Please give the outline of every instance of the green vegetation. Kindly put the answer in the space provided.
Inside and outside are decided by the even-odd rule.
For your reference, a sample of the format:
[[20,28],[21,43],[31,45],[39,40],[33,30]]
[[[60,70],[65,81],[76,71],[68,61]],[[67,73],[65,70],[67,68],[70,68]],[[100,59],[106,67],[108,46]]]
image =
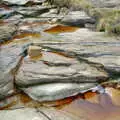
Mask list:
[[86,9],[86,10],[92,7],[90,3],[86,0],[49,0],[47,1],[51,4],[54,4],[58,6],[61,6],[75,9]]
[[104,31],[108,33],[120,34],[120,10],[118,9],[103,8],[97,8],[97,9],[95,8],[89,12],[90,15],[95,17],[97,21],[97,23],[96,27],[98,31]]
[[88,14],[96,19],[96,30],[100,31],[104,31],[111,34],[111,33],[119,35],[117,34],[120,34],[120,9],[114,8],[95,8],[91,3],[86,0],[48,0],[49,3],[54,4],[57,6],[60,6],[60,8],[62,7],[66,7],[70,9],[72,9],[81,10],[81,9],[87,12]]

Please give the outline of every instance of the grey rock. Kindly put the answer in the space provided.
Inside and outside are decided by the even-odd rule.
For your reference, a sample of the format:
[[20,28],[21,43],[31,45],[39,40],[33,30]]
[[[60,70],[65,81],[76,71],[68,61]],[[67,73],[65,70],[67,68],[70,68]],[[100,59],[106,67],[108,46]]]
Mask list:
[[[90,61],[98,63],[103,64],[107,70],[114,72],[120,73],[120,64],[119,59],[120,61],[120,55],[119,50],[120,52],[120,46],[119,37],[111,36],[106,36],[104,32],[97,32],[91,31],[87,29],[80,29],[74,32],[68,33],[61,33],[55,36],[49,37],[45,41],[41,39],[43,41],[35,40],[37,41],[33,41],[35,45],[40,45],[44,47],[45,48],[49,48],[53,49],[57,51],[61,51],[65,52],[69,54],[73,54],[84,58]],[[47,34],[45,35],[45,38],[47,38]]]
[[6,25],[0,25],[0,42],[2,42],[6,40],[9,40],[12,36],[17,30],[17,29],[15,25],[8,24],[4,24]]
[[95,22],[95,20],[87,15],[84,11],[71,11],[73,12],[69,12],[61,21],[63,24],[72,25],[72,26],[76,26],[79,27],[77,26],[83,27],[86,25],[84,24],[91,23],[89,24],[94,24]]
[[6,71],[4,72],[0,71],[0,99],[2,99],[6,97],[7,96],[11,95],[14,91],[13,89],[14,89],[13,83],[13,79],[14,79],[12,74],[11,73]]
[[21,89],[33,99],[39,101],[39,102],[48,101],[53,101],[63,99],[67,97],[74,96],[78,94],[79,93],[85,92],[86,91],[90,89],[91,88],[95,87],[98,84],[92,83],[52,83],[50,84],[45,84],[33,86],[26,88],[19,88]]
[[14,76],[12,73],[12,71],[14,71],[19,62],[21,58],[19,55],[20,55],[19,48],[12,47],[10,48],[6,48],[1,50],[0,53],[0,99],[2,99],[7,96],[13,93],[13,88],[14,88],[13,84]]
[[76,58],[70,58],[70,56],[59,55],[59,53],[54,53],[54,51],[50,51],[49,49],[43,49],[41,52],[41,47],[39,50],[38,47],[34,47],[34,49],[29,49],[29,52],[38,53],[40,52],[43,55],[37,60],[31,59],[29,56],[25,57],[24,60],[15,77],[15,81],[16,85],[33,99],[41,102],[42,101],[48,101],[57,100],[72,96],[96,86],[96,82],[98,82],[105,81],[108,77],[107,73],[102,68],[100,65],[92,64],[94,63],[89,63],[83,60],[79,60]]
[[14,75],[17,69],[17,66],[18,68],[20,63],[24,50],[25,50],[28,43],[25,44],[24,42],[24,44],[14,43],[11,42],[10,44],[2,45],[0,48],[0,99],[2,99],[11,94],[14,92]]
[[35,17],[35,18],[39,16],[44,13],[49,12],[49,11],[51,8],[51,6],[41,6],[35,5],[37,6],[27,7],[19,7],[16,9],[15,7],[16,12],[19,14],[23,15],[25,17]]
[[37,112],[37,110],[33,108],[34,109],[30,108],[20,108],[22,109],[8,110],[4,110],[0,112],[0,119],[9,120],[48,120],[44,115],[39,112]]
[[84,60],[78,60],[75,58],[71,58],[65,57],[61,55],[50,52],[42,52],[42,56],[39,61],[38,59],[37,61],[32,60],[28,57],[25,58],[22,65],[19,70],[17,75],[16,76],[16,84],[20,86],[26,86],[39,84],[46,83],[61,82],[65,83],[72,82],[92,82],[103,81],[107,79],[108,77],[107,73],[99,66],[94,66],[94,64],[85,62]]
[[0,119],[9,120],[49,120],[47,119],[52,120],[86,120],[81,116],[77,116],[68,112],[61,111],[53,108],[49,108],[41,107],[39,108],[20,108],[13,110],[4,110],[0,112]]

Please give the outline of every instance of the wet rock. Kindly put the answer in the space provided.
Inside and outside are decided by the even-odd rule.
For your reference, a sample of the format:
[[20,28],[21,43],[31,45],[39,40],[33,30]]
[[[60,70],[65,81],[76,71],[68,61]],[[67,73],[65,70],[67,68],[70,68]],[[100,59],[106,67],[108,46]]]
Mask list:
[[15,25],[5,24],[7,25],[0,25],[0,42],[4,42],[5,40],[9,40],[16,31],[17,30]]
[[61,21],[63,24],[72,25],[73,26],[77,26],[84,27],[86,23],[94,24],[95,22],[95,20],[87,15],[84,11],[71,11],[73,12],[69,12]]
[[95,87],[98,84],[92,83],[53,83],[49,84],[45,84],[33,86],[26,88],[19,88],[21,89],[33,99],[39,101],[39,102],[48,101],[53,101],[63,99],[68,97],[77,95],[78,94],[83,92],[84,90],[84,92],[91,88]]

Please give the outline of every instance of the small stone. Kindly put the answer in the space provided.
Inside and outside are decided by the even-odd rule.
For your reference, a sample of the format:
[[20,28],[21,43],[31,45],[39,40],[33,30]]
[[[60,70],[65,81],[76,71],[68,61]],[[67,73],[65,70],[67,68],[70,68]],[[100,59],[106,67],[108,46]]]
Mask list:
[[42,52],[41,54],[42,48],[41,47],[35,46],[29,46],[28,51],[28,53],[31,58],[34,57],[42,56]]

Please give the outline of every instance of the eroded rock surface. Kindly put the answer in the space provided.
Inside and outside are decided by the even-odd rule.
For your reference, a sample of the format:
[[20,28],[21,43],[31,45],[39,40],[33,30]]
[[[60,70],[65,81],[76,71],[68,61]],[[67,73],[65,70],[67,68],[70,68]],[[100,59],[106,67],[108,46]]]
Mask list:
[[[9,120],[21,120],[25,119],[34,120],[86,120],[88,116],[89,120],[97,119],[103,119],[109,117],[107,114],[111,115],[110,119],[113,120],[117,115],[119,119],[120,108],[118,107],[120,98],[118,90],[114,90],[113,87],[119,90],[120,58],[120,53],[119,55],[120,47],[119,36],[108,36],[103,32],[99,32],[84,28],[78,28],[81,27],[85,27],[91,25],[95,26],[96,21],[84,11],[91,12],[94,10],[105,10],[111,10],[110,6],[117,10],[120,4],[118,0],[112,1],[114,0],[86,0],[93,4],[86,3],[85,0],[81,0],[80,5],[75,3],[80,1],[76,0],[67,0],[56,0],[58,6],[52,6],[42,2],[46,0],[36,0],[32,1],[28,0],[3,0],[0,5],[0,42],[4,42],[0,46],[0,111],[0,119]],[[112,79],[116,77],[116,86],[111,83],[107,84],[108,78]],[[58,106],[64,109],[54,109],[49,106]],[[73,103],[64,108],[64,104],[72,102],[73,100]],[[99,83],[104,81],[106,81],[101,87]],[[116,10],[116,16],[120,12]],[[108,97],[108,95],[111,95],[112,100]],[[58,24],[59,21],[65,24]],[[81,99],[74,102],[74,99]],[[69,2],[74,1],[73,5]],[[17,30],[17,35],[13,36],[16,32]],[[107,89],[106,86],[110,86]],[[54,0],[50,0],[54,2]],[[117,24],[119,24],[118,20]]]
[[77,94],[81,91],[86,90],[95,86],[96,82],[100,82],[105,81],[108,77],[107,73],[103,69],[99,64],[96,68],[96,64],[92,63],[87,63],[86,61],[82,60],[78,60],[77,58],[73,58],[62,55],[59,54],[61,53],[56,53],[48,50],[49,52],[42,51],[36,47],[36,51],[32,49],[29,49],[29,53],[31,53],[30,50],[34,52],[35,54],[39,51],[41,54],[38,58],[34,58],[34,53],[33,56],[28,56],[24,59],[22,64],[16,76],[16,83],[20,88],[21,89],[34,99],[40,101],[48,101],[61,99]]
[[[34,41],[33,40],[34,44],[41,45],[47,48],[48,47],[49,47],[57,51],[57,50],[59,51],[60,50],[65,52],[65,51],[71,54],[72,53],[82,57],[90,61],[98,63],[103,64],[107,70],[112,71],[119,73],[120,71],[120,64],[119,59],[120,61],[120,56],[119,52],[120,50],[119,45],[120,47],[119,37],[110,36],[112,37],[110,37],[105,35],[104,32],[94,32],[87,29],[79,29],[74,32],[68,33],[60,33],[55,36],[56,37],[52,36],[50,41],[50,36],[49,38],[45,37],[46,39],[46,41],[38,41],[39,40]],[[47,34],[46,35],[47,37]]]
[[31,41],[29,40],[26,42],[21,43],[19,39],[18,42],[16,42],[14,41],[8,44],[7,43],[0,46],[0,99],[2,99],[7,96],[13,93],[14,91],[14,76],[16,73],[17,69],[18,69],[23,56],[24,56],[24,52],[28,44],[30,44]]
[[0,42],[4,42],[6,40],[10,39],[12,36],[16,31],[17,30],[15,25],[12,25],[8,24],[6,25],[0,25]]
[[40,56],[39,60],[35,61],[33,59],[33,61],[28,57],[25,58],[16,76],[16,83],[19,85],[24,85],[22,86],[29,85],[38,84],[42,83],[61,82],[90,82],[103,81],[107,79],[107,74],[99,65],[99,68],[98,68],[91,63],[91,65],[89,62],[89,64],[83,60],[78,60],[75,58],[69,58],[59,55],[55,54],[57,53],[47,52],[43,52],[42,55],[42,57]]
[[75,26],[79,27],[77,26],[83,27],[86,25],[84,24],[91,23],[89,24],[94,24],[95,22],[95,20],[87,15],[84,11],[73,11],[71,12],[70,12],[63,18],[61,22],[64,24]]

